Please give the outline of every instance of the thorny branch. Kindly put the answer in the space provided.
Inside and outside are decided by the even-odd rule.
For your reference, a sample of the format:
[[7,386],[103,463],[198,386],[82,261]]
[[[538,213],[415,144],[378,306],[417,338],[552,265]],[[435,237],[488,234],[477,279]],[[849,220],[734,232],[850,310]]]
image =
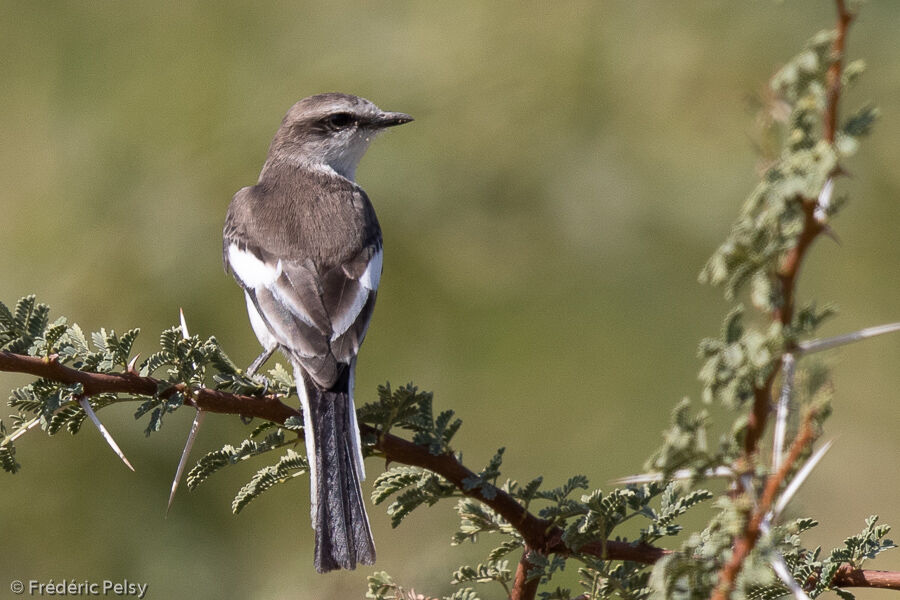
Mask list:
[[[780,307],[773,312],[772,318],[781,322],[785,326],[790,325],[794,315],[796,288],[796,281],[803,261],[810,246],[826,228],[816,215],[817,198],[799,198],[804,216],[803,228],[795,246],[788,252],[775,276],[781,292],[782,300]],[[834,143],[835,138],[847,33],[855,15],[847,9],[844,0],[836,0],[837,12],[837,33],[832,47],[833,61],[827,72],[827,101],[823,119],[823,136],[827,142]],[[772,398],[771,391],[775,376],[774,372],[763,385],[755,390],[754,404],[749,420],[745,442],[745,457],[749,459],[756,451],[760,440],[765,430]]]
[[[495,489],[496,494],[488,499],[479,488],[467,489],[462,481],[476,476],[452,454],[432,455],[427,448],[390,434],[382,434],[371,426],[360,424],[363,432],[377,437],[374,447],[388,461],[420,467],[436,473],[449,481],[463,493],[480,501],[499,514],[521,534],[528,549],[534,549],[546,555],[571,553],[563,542],[560,528],[533,514],[503,490]],[[86,396],[104,393],[152,396],[158,392],[161,380],[151,377],[143,377],[132,371],[121,373],[95,373],[80,371],[61,364],[57,360],[0,351],[0,371],[24,373],[68,384],[81,383]],[[176,384],[161,394],[173,394],[177,391],[184,393],[189,403],[208,412],[258,418],[280,424],[291,417],[301,416],[299,411],[282,403],[277,396],[253,396],[231,393],[205,388],[190,388],[183,384]],[[591,543],[580,548],[579,553],[609,560],[623,560],[652,564],[672,551],[651,545],[609,540],[604,543]],[[854,569],[848,565],[837,572],[833,583],[842,587],[875,587],[900,590],[900,573]],[[528,563],[526,554],[517,571],[512,597],[516,600],[528,600],[535,597],[537,582],[527,580]],[[794,464],[793,453],[785,465]]]
[[837,26],[837,36],[833,45],[834,61],[827,72],[827,106],[824,119],[824,136],[827,142],[833,143],[835,139],[839,102],[842,82],[843,62],[846,43],[846,35],[855,15],[846,8],[845,0],[836,0],[838,21]]
[[762,524],[769,513],[780,489],[790,473],[794,468],[805,449],[812,444],[816,436],[814,422],[815,413],[811,410],[806,416],[785,460],[777,473],[768,479],[762,495],[757,505],[748,519],[741,537],[735,542],[730,559],[721,570],[719,584],[713,595],[711,600],[727,600],[745,560],[756,544],[762,531]]
[[[781,485],[805,446],[813,441],[809,414],[792,446],[790,454],[778,470],[767,482],[764,495],[748,520],[741,536],[735,541],[732,556],[719,573],[719,582],[713,598],[719,600],[728,598],[748,554],[753,550],[759,537],[761,525]],[[810,246],[825,229],[825,224],[816,216],[817,198],[798,198],[804,215],[803,227],[796,244],[785,256],[775,276],[780,287],[782,300],[780,306],[772,313],[772,318],[789,327],[794,316],[797,278],[803,261]],[[837,123],[847,33],[855,15],[846,8],[845,0],[835,0],[837,11],[836,35],[832,47],[832,62],[826,74],[826,105],[823,117],[823,138],[830,143],[834,143]],[[774,369],[763,385],[754,389],[754,404],[749,416],[744,448],[745,464],[752,464],[761,438],[764,434],[772,402],[772,389],[776,374]],[[793,348],[789,347],[784,350],[789,353]]]
[[514,586],[510,595],[510,600],[529,600],[535,598],[540,581],[539,578],[528,580],[527,573],[533,566],[528,557],[529,550],[526,545],[516,571],[514,582]]

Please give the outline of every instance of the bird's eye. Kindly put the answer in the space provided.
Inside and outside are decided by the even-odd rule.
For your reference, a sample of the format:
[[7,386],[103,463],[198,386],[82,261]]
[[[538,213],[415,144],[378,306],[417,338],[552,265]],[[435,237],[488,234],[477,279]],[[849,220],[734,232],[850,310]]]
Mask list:
[[353,117],[348,113],[334,113],[336,114],[329,115],[326,119],[326,123],[330,126],[334,128],[341,128],[345,127],[349,125],[353,122]]

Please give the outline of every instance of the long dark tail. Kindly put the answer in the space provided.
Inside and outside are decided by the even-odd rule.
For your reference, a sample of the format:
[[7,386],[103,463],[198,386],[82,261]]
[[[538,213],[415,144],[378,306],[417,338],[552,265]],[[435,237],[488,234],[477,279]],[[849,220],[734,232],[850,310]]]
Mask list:
[[315,551],[314,564],[317,571],[321,573],[339,569],[354,569],[357,563],[372,565],[375,560],[375,548],[364,504],[357,466],[358,441],[349,389],[348,376],[346,372],[333,390],[322,391],[314,384],[306,383],[307,396],[304,409],[308,410],[306,438],[307,451],[312,472],[311,483],[315,488],[311,492],[313,527],[315,531]]

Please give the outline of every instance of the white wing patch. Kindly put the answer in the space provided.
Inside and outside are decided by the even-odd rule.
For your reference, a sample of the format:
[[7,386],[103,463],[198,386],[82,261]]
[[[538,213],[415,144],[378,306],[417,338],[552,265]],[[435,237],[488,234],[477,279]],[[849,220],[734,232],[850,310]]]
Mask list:
[[245,291],[245,297],[249,316],[252,328],[260,343],[266,350],[270,350],[274,348],[278,345],[278,341],[273,335],[266,323],[259,313],[249,293]]
[[335,340],[345,333],[354,323],[371,295],[377,290],[381,275],[383,252],[379,248],[369,262],[359,281],[361,285],[350,309],[345,312],[336,320],[332,322],[332,332],[331,341]]
[[379,286],[383,263],[383,250],[380,247],[372,257],[369,262],[366,269],[360,279],[360,283],[369,290],[376,291]]
[[[314,326],[313,318],[287,294],[283,293],[277,283],[283,273],[283,266],[280,258],[274,266],[258,259],[253,253],[240,249],[237,245],[233,244],[228,247],[228,260],[232,271],[245,287],[256,290],[264,288],[270,290],[274,296],[298,318],[310,326]],[[250,310],[252,303],[248,298],[248,308],[252,325],[254,318],[263,320],[255,310]],[[264,345],[262,337],[254,324],[254,329],[260,342]]]
[[335,340],[346,332],[349,327],[353,325],[369,297],[371,292],[364,287],[360,287],[351,307],[338,318],[332,321],[332,326],[333,332],[331,336],[331,341]]
[[[253,290],[268,290],[280,304],[289,310],[295,317],[309,326],[315,327],[314,319],[285,287],[286,283],[281,259],[274,266],[259,259],[251,252],[241,249],[235,244],[230,244],[227,250],[228,262],[232,271],[246,289]],[[352,286],[356,291],[350,307],[331,323],[332,328],[331,341],[335,341],[352,327],[371,296],[379,286],[383,262],[383,251],[379,248],[372,256],[358,281],[360,286]],[[260,315],[248,293],[246,299],[252,327],[261,344],[268,349],[284,342],[289,337],[286,332],[280,331],[277,323],[267,321]]]
[[228,259],[229,265],[234,273],[245,286],[250,288],[271,287],[282,274],[282,264],[280,260],[273,266],[260,260],[250,252],[241,249],[235,244],[231,244],[228,248]]

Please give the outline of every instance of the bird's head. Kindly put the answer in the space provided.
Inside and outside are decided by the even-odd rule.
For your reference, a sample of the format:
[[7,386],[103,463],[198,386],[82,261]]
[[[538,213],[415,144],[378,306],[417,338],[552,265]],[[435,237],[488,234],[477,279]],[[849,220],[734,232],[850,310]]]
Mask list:
[[296,103],[286,114],[269,150],[269,160],[287,161],[313,168],[330,168],[350,180],[354,180],[356,168],[374,136],[385,128],[410,122],[413,118],[403,113],[383,111],[366,99],[351,95],[338,93],[327,93],[308,97]]

